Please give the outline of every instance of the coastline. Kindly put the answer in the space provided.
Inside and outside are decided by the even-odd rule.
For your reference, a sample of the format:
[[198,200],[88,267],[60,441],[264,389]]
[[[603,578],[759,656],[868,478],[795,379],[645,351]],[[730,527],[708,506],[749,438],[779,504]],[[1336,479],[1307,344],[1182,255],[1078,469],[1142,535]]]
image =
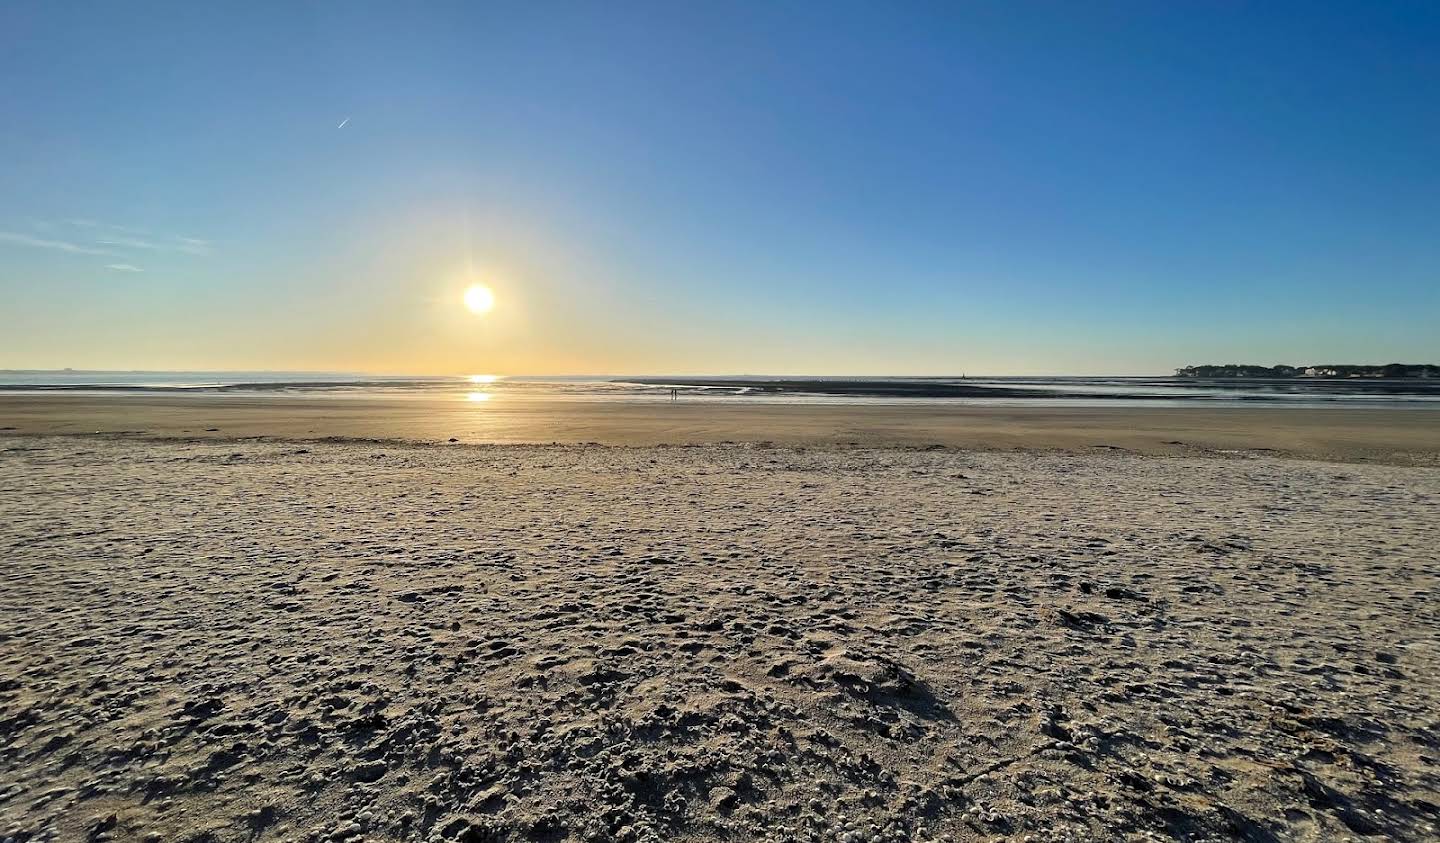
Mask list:
[[1330,461],[1440,466],[1440,408],[1423,407],[1123,406],[1055,406],[904,404],[773,404],[705,401],[645,402],[510,398],[468,401],[462,397],[410,397],[210,394],[80,395],[0,394],[0,435],[104,434],[142,437],[214,439],[259,438],[306,440],[332,438],[475,444],[593,443],[626,446],[744,443],[799,447],[936,447],[978,450],[1122,450],[1155,455],[1198,455],[1242,451]]

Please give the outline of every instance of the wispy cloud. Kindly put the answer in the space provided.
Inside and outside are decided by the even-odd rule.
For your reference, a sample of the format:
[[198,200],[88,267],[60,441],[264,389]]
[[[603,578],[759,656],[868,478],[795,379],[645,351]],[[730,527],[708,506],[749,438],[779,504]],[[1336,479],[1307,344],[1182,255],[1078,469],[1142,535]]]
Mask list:
[[211,245],[210,241],[198,238],[182,237],[175,238],[180,242],[182,249],[188,249],[193,250],[197,254],[208,254]]
[[102,255],[114,255],[113,250],[97,248],[61,240],[42,238],[21,233],[0,231],[0,241],[25,246],[52,250],[75,254]]
[[156,251],[165,251],[166,247],[152,242],[137,238],[131,237],[112,237],[100,237],[97,242],[106,245],[142,249]]
[[210,254],[210,245],[208,241],[195,238],[178,237],[159,239],[146,239],[140,237],[107,235],[97,239],[98,243],[108,246],[162,252],[178,252],[201,256]]
[[131,234],[144,235],[149,232],[141,229],[81,218],[72,218],[64,222],[74,226],[93,229],[101,229]]
[[[58,221],[30,220],[34,233],[0,230],[0,243],[78,255],[91,255],[133,259],[139,252],[180,254],[206,256],[211,254],[212,242],[206,239],[164,234],[152,234],[143,229],[82,218],[72,218]],[[144,272],[143,268],[131,262],[118,262],[104,265],[108,270],[123,272]]]

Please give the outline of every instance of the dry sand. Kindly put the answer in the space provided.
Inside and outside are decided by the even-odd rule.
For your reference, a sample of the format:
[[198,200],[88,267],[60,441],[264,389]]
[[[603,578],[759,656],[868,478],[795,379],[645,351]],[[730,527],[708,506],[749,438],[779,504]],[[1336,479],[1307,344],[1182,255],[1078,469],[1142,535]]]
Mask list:
[[1262,456],[763,447],[448,446],[358,442],[184,441],[9,434],[0,443],[0,838],[19,840],[285,841],[488,840],[1253,840],[1434,839],[1440,793],[1440,684],[1436,593],[1440,539],[1440,469],[1327,463]]

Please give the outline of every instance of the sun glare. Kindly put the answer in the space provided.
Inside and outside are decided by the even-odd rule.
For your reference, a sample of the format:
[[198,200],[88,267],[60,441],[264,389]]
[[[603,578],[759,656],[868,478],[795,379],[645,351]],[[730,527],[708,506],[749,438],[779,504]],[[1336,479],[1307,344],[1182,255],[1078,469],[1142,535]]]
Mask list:
[[496,382],[499,378],[499,375],[487,374],[473,374],[468,376],[469,382],[477,384],[487,384]]
[[463,295],[464,305],[472,312],[476,314],[486,314],[494,307],[494,296],[491,290],[483,285],[476,284],[467,288]]

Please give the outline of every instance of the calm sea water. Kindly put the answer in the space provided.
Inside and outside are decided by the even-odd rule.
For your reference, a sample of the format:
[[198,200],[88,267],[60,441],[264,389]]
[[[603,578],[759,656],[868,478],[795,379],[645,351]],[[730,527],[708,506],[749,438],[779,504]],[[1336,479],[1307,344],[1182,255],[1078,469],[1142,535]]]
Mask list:
[[[63,370],[59,371],[0,371],[0,394],[55,392],[94,394],[169,393],[336,397],[428,397],[443,400],[506,400],[666,401],[676,399],[724,402],[898,404],[914,403],[1103,405],[1126,404],[1262,403],[1289,406],[1440,406],[1440,380],[1322,379],[1197,379],[1162,377],[885,377],[647,376],[631,380],[618,376],[591,377],[393,376],[316,372],[140,372]],[[947,390],[967,393],[962,396],[942,394]],[[1009,391],[1024,390],[1023,398]]]

